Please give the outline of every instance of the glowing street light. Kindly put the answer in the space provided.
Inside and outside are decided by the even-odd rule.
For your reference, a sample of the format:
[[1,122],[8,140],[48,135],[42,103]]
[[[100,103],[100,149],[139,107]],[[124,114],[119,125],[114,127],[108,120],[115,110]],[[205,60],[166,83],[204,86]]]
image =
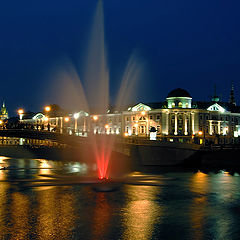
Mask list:
[[4,123],[2,122],[4,121],[0,120],[0,125]]
[[51,111],[51,107],[49,106],[47,106],[43,109],[47,112]]
[[141,115],[145,116],[143,115],[146,115],[146,113],[147,112],[143,111],[142,110]]
[[109,127],[108,123],[107,125],[106,123],[105,128],[108,129]]
[[65,117],[64,120],[65,122],[69,122],[70,118],[69,117]]
[[74,116],[75,121],[75,125],[74,130],[75,128],[75,134],[77,130],[77,119],[79,118],[80,114],[79,113],[75,113]]
[[93,118],[94,121],[97,121],[98,120],[98,116],[96,115],[94,115]]
[[200,136],[204,134],[202,133],[204,132],[200,131],[198,133]]
[[24,114],[24,110],[23,109],[19,109],[18,112],[20,120],[22,120],[23,114]]
[[43,120],[46,122],[48,122],[49,119],[46,115]]

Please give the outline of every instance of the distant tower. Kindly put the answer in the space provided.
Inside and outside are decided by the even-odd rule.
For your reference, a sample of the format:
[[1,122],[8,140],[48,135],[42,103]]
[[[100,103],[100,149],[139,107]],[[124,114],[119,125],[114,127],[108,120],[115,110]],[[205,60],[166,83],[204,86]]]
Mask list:
[[7,109],[5,105],[5,104],[4,100],[3,102],[0,113],[0,119],[3,120],[8,119],[8,113]]
[[231,89],[230,94],[229,103],[235,106],[236,106],[236,103],[234,95],[234,87],[233,80],[231,84]]
[[214,86],[214,96],[212,98],[212,102],[219,102],[220,99],[219,98],[216,93],[216,83]]

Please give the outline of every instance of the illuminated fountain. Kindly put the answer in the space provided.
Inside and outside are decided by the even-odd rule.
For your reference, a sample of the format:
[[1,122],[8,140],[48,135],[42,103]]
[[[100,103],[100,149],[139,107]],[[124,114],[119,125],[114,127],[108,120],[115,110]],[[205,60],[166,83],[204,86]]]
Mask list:
[[[110,83],[109,78],[109,71],[107,62],[105,41],[104,34],[104,28],[103,5],[101,0],[98,3],[89,42],[88,55],[85,62],[84,85],[81,81],[77,70],[73,63],[68,60],[64,62],[63,66],[57,68],[57,75],[55,76],[57,81],[62,81],[62,91],[56,91],[61,98],[62,103],[69,106],[75,104],[75,109],[80,109],[90,113],[89,106],[92,102],[101,114],[106,114],[109,108],[109,87]],[[109,173],[113,179],[113,177],[109,171],[109,162],[113,158],[112,153],[115,137],[112,135],[107,135],[89,134],[88,139],[89,147],[88,152],[93,153],[97,165],[98,173],[98,178],[102,180],[101,182],[106,181],[109,177]],[[127,64],[115,102],[116,111],[119,107],[127,104],[133,96],[133,92],[136,92],[135,84],[137,79],[139,78],[141,67],[135,54],[132,54]],[[85,156],[85,158],[90,158],[89,156]]]

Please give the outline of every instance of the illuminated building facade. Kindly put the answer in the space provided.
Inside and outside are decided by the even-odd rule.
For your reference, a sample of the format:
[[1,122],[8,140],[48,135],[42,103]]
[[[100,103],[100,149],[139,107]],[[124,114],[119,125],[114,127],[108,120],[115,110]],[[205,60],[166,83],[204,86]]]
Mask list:
[[[195,141],[202,143],[207,141],[217,143],[233,143],[240,135],[240,107],[236,105],[232,86],[229,103],[220,102],[219,98],[215,95],[210,102],[193,102],[191,96],[186,90],[179,88],[175,89],[168,94],[164,102],[152,103],[147,104],[139,103],[134,106],[130,106],[126,109],[122,111],[110,110],[105,114],[89,114],[83,111],[66,116],[59,116],[47,118],[42,114],[38,114],[31,119],[30,122],[42,124],[46,126],[50,125],[49,129],[53,131],[57,130],[60,132],[64,132],[81,136],[86,136],[90,133],[95,134],[114,134],[129,137],[136,137],[149,138],[150,130],[156,132],[157,140],[187,142]],[[28,118],[24,121],[29,122]]]
[[157,133],[158,139],[164,139],[165,138],[171,141],[178,141],[187,142],[192,141],[193,137],[198,137],[198,142],[202,143],[203,139],[218,143],[228,143],[232,142],[234,138],[240,136],[240,108],[236,104],[233,95],[233,89],[232,87],[230,102],[228,103],[221,103],[218,97],[214,96],[211,102],[193,102],[191,96],[186,90],[178,88],[170,92],[164,102],[144,104],[145,103],[140,103],[134,106],[131,106],[126,110],[119,113],[109,113],[105,115],[99,115],[98,120],[91,124],[94,133],[105,134],[120,134],[127,136],[149,137],[150,130],[154,129]]

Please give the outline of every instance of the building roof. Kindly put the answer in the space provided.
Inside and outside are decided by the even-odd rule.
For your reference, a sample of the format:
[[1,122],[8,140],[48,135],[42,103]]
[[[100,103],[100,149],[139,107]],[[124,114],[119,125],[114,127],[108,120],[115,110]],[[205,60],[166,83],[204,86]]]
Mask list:
[[167,96],[167,98],[174,97],[187,97],[191,98],[191,95],[185,90],[180,88],[176,88],[178,89],[175,89],[170,92],[169,93]]

